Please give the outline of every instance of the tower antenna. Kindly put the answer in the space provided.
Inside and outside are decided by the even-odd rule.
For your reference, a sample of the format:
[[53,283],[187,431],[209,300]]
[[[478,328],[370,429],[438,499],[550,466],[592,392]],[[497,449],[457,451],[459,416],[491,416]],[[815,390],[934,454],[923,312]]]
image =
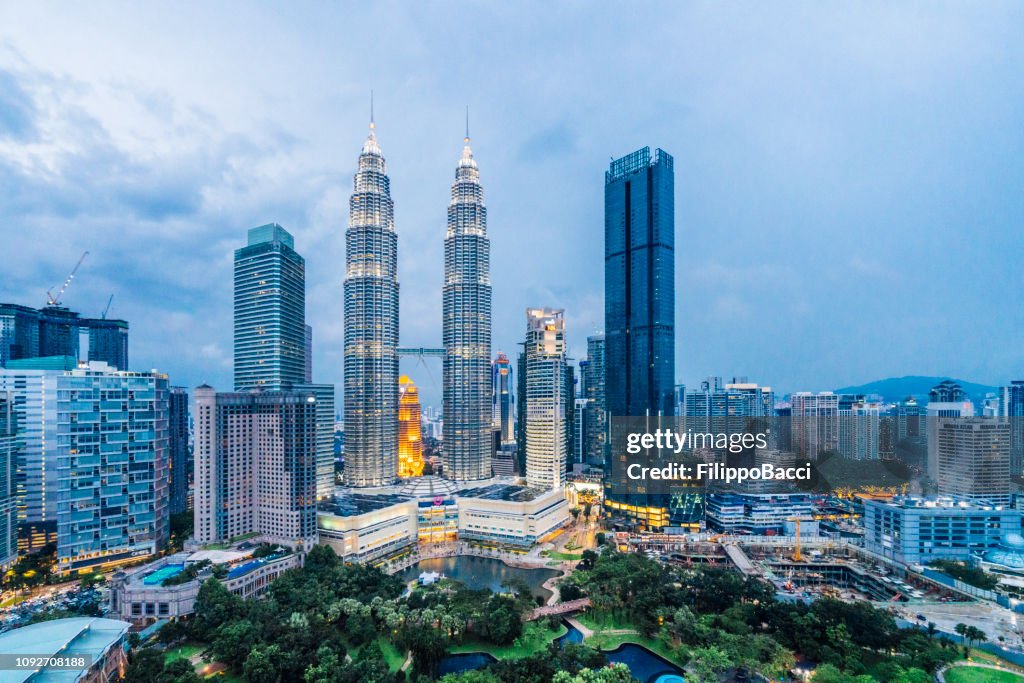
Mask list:
[[466,112],[465,135],[465,141],[467,144],[470,140],[469,123],[469,106],[467,103],[466,108]]
[[370,109],[370,122],[369,126],[372,130],[375,128],[374,115],[374,92],[371,88]]

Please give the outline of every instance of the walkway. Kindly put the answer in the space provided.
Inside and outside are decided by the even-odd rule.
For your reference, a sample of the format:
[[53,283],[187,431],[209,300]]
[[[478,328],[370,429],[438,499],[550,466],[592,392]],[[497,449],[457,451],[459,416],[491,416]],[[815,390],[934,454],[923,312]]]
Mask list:
[[744,575],[752,575],[757,573],[756,569],[742,549],[738,545],[732,544],[724,546],[728,556]]
[[579,599],[554,605],[546,605],[541,607],[535,608],[527,618],[527,622],[546,616],[559,615],[582,610],[590,606],[591,602],[588,597]]

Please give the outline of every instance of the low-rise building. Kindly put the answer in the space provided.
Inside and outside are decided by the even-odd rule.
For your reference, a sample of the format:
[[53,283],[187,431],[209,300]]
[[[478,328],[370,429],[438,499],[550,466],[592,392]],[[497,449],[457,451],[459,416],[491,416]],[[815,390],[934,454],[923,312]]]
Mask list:
[[[11,656],[19,655],[50,660],[53,664],[33,669],[7,669],[0,677],[4,683],[18,683],[38,681],[66,681],[70,683],[103,683],[122,679],[126,666],[124,639],[130,627],[128,622],[94,617],[77,617],[52,620],[30,625],[0,634],[0,653]],[[81,660],[81,668],[76,664]]]
[[815,506],[813,495],[802,493],[775,493],[761,494],[724,492],[708,494],[706,504],[706,519],[708,528],[719,532],[763,535],[784,534],[787,521],[798,519],[809,523],[801,526],[801,535],[810,535]]
[[865,549],[884,557],[907,565],[928,563],[937,559],[969,560],[972,556],[999,547],[1001,538],[1007,534],[1020,534],[1022,513],[1009,507],[947,497],[929,498],[898,496],[891,499],[864,499]]
[[393,557],[417,544],[449,543],[458,540],[469,540],[505,546],[527,548],[554,534],[570,521],[569,509],[563,489],[543,491],[493,479],[458,490],[453,482],[432,476],[414,478],[401,486],[367,490],[342,489],[333,498],[319,503],[318,528],[320,543],[331,546],[346,562],[373,562]]
[[[114,574],[110,592],[110,613],[134,624],[146,624],[156,620],[183,617],[193,613],[195,601],[202,583],[214,574],[214,567],[223,566],[221,581],[229,591],[246,599],[259,596],[267,590],[271,582],[286,571],[301,566],[301,556],[295,553],[280,552],[256,558],[250,550],[246,552],[234,551],[207,551],[177,553],[144,566]],[[201,567],[194,577],[184,582],[176,578],[191,567]]]

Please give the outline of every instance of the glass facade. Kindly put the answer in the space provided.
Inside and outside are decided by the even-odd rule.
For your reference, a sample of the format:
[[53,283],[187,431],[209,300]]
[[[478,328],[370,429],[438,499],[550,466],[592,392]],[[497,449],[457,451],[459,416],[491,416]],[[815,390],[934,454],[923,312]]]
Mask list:
[[[636,416],[673,416],[675,411],[674,240],[674,161],[664,150],[645,147],[610,163],[605,179],[605,400],[609,418]],[[669,500],[655,500],[644,490],[625,478],[625,467],[613,467],[614,454],[610,448],[605,461],[605,509],[612,515],[625,518],[627,524],[655,528],[667,525]]]
[[489,478],[492,474],[491,462],[492,444],[491,430],[492,414],[491,359],[491,284],[489,266],[490,241],[487,236],[487,215],[479,171],[467,138],[451,189],[445,244],[445,277],[443,289],[443,342],[445,347],[443,392],[444,414],[444,443],[443,454],[444,476],[455,481],[471,481]]
[[170,514],[186,511],[188,503],[188,491],[190,482],[189,453],[189,397],[186,389],[182,387],[171,387],[169,393],[169,444],[170,492]]
[[346,233],[346,274],[344,284],[344,365],[345,483],[350,486],[365,487],[388,485],[396,479],[398,467],[398,394],[399,284],[397,280],[397,235],[394,222],[394,207],[384,159],[371,122],[370,133],[362,148],[350,200],[349,223]]
[[281,390],[286,384],[301,383],[305,377],[305,260],[295,251],[292,235],[280,225],[269,224],[248,230],[248,245],[235,251],[234,260],[234,382],[236,390],[259,388],[271,391]]

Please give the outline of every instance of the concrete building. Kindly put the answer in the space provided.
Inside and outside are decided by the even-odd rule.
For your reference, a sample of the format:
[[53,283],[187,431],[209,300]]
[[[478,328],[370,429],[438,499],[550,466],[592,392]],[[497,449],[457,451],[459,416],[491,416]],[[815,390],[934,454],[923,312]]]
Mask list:
[[525,440],[526,446],[525,475],[528,486],[543,490],[561,488],[564,484],[568,454],[567,413],[573,408],[567,384],[567,365],[565,351],[564,311],[560,309],[538,308],[527,310],[527,330],[524,348],[525,392],[525,414],[519,417],[525,421]]
[[839,396],[831,392],[822,392],[815,394],[808,392],[798,392],[791,395],[790,402],[790,420],[791,432],[790,445],[793,451],[805,459],[816,460],[821,453],[838,450],[838,420]]
[[515,401],[514,380],[511,361],[505,353],[497,353],[492,366],[492,426],[497,428],[499,432],[499,445],[515,444]]
[[927,467],[928,475],[932,480],[937,480],[939,475],[938,464],[938,436],[939,426],[948,418],[974,417],[975,413],[974,406],[960,386],[954,382],[947,380],[935,386],[929,393],[929,400],[926,406],[927,458]]
[[608,429],[606,391],[605,335],[598,334],[587,337],[587,355],[586,364],[581,363],[581,373],[584,390],[583,397],[587,402],[582,434],[584,443],[582,449],[585,463],[591,466],[603,467],[606,454],[607,434]]
[[[228,591],[246,599],[253,598],[265,593],[273,581],[286,571],[301,566],[301,555],[288,552],[279,552],[253,559],[251,549],[246,552],[210,550],[178,553],[145,565],[117,572],[112,576],[109,597],[110,613],[137,626],[147,625],[158,620],[185,617],[193,614],[195,601],[202,583],[212,576],[214,566],[223,566],[226,571],[221,581]],[[202,567],[191,580],[181,582],[177,579],[183,571],[200,563]]]
[[267,542],[278,543],[298,551],[307,551],[316,541],[316,459],[317,455],[316,396],[310,392],[277,392],[219,393],[204,384],[194,391],[195,449],[195,539],[201,544],[220,543],[245,535],[254,535]]
[[336,485],[334,444],[336,408],[335,397],[335,384],[302,383],[287,387],[288,391],[314,395],[316,400],[316,495],[318,499],[332,496]]
[[234,383],[236,391],[259,388],[270,391],[279,391],[289,384],[302,383],[305,378],[305,261],[295,250],[293,236],[279,224],[269,224],[249,229],[247,245],[234,252]]
[[865,549],[895,561],[909,565],[925,565],[935,559],[969,560],[974,555],[999,547],[1001,538],[1007,534],[1021,534],[1021,512],[1004,506],[996,506],[946,497],[932,498],[896,497],[890,500],[868,498],[864,500]]
[[801,535],[817,535],[816,524],[813,519],[815,505],[813,495],[802,493],[766,493],[762,494],[717,492],[708,494],[706,501],[706,517],[708,529],[729,534],[782,535],[786,529],[786,523],[797,519],[801,520]]
[[40,309],[12,304],[0,304],[0,367],[6,367],[9,361],[56,356],[69,356],[80,362],[96,361],[103,362],[116,369],[128,370],[128,344],[129,324],[124,320],[104,318],[85,318],[63,306],[52,304]]
[[936,427],[937,447],[937,482],[939,495],[969,500],[978,500],[999,505],[1007,505],[1011,502],[1010,455],[1011,425],[1004,419],[975,417],[971,418],[938,418]]
[[445,477],[458,482],[478,481],[492,477],[491,458],[492,453],[491,314],[490,243],[487,233],[487,216],[479,170],[471,149],[467,125],[464,149],[456,169],[447,216],[447,227],[444,244],[445,254],[442,333],[445,352],[443,369],[444,435],[443,468]]
[[422,477],[403,486],[369,491],[341,490],[335,499],[321,502],[318,514],[320,543],[331,546],[344,561],[372,563],[399,556],[419,544],[428,545],[466,540],[506,547],[527,548],[551,536],[568,524],[570,517],[563,490],[539,491],[502,482],[486,482],[460,489],[454,483],[434,477]]

